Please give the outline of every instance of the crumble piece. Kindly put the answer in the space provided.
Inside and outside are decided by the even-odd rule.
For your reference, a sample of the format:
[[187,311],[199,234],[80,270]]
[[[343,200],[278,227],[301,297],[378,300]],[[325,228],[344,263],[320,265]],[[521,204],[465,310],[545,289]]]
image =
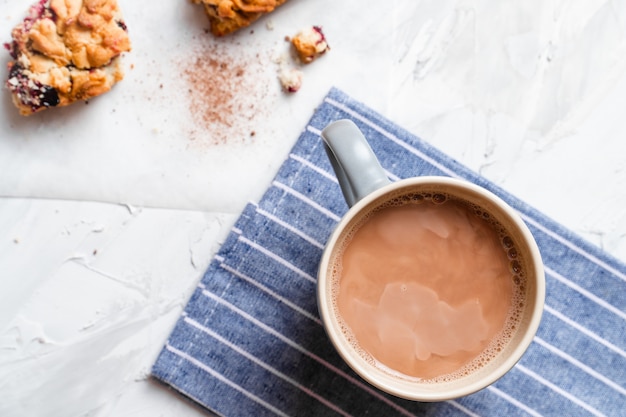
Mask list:
[[286,68],[282,68],[279,73],[278,77],[282,87],[286,92],[293,93],[297,92],[301,88],[303,79],[303,75],[301,71],[297,69],[293,68],[290,69]]
[[223,36],[234,32],[240,29],[248,26],[262,16],[271,12],[277,7],[288,1],[286,0],[190,0],[196,4],[202,4],[210,23],[211,31],[215,36]]
[[310,63],[328,51],[330,48],[320,26],[313,26],[300,31],[297,35],[290,40],[293,45],[300,60],[306,64]]
[[51,107],[65,106],[81,100],[87,100],[109,91],[111,87],[124,77],[118,57],[124,52],[130,51],[131,46],[126,27],[116,0],[41,0],[30,7],[27,17],[12,30],[12,42],[4,45],[13,59],[8,65],[9,73],[6,87],[11,91],[13,101],[21,114],[26,116]]

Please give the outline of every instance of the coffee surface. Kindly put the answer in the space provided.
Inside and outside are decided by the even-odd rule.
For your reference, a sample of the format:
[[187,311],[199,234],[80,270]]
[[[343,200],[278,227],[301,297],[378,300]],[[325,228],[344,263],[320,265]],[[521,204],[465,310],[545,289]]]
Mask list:
[[455,200],[440,200],[389,206],[375,211],[355,231],[343,249],[338,270],[338,290],[335,295],[336,308],[345,325],[348,336],[367,359],[392,372],[422,379],[434,379],[463,373],[485,362],[499,350],[515,326],[516,309],[519,303],[519,280],[515,275],[515,248],[510,248],[510,239],[503,234],[498,225],[486,220],[484,213],[476,213],[473,207]]

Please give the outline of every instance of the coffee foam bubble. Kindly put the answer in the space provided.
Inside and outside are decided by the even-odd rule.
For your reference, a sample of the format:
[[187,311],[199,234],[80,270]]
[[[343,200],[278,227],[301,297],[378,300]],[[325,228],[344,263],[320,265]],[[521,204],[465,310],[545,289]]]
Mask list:
[[[476,204],[446,193],[436,192],[425,192],[421,193],[407,193],[391,199],[375,207],[362,215],[345,231],[341,241],[341,245],[336,249],[332,258],[331,295],[333,313],[337,320],[343,335],[353,350],[368,364],[395,378],[407,381],[414,381],[424,383],[440,383],[452,381],[469,376],[492,363],[506,348],[515,335],[520,325],[526,305],[525,300],[526,286],[526,272],[523,267],[524,261],[513,238],[504,226],[492,215],[480,206]],[[502,248],[509,260],[513,292],[511,306],[503,327],[493,338],[480,354],[456,371],[430,379],[425,379],[404,374],[388,367],[377,360],[359,344],[349,325],[344,321],[339,312],[337,302],[342,272],[341,260],[354,235],[375,213],[388,207],[395,207],[410,204],[424,204],[428,203],[436,205],[443,204],[450,200],[462,204],[472,213],[489,223],[499,236]]]

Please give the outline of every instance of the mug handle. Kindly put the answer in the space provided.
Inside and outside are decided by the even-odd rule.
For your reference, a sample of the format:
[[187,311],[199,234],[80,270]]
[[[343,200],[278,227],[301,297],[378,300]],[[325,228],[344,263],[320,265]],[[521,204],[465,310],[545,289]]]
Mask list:
[[390,183],[386,174],[361,131],[352,120],[344,119],[332,123],[322,130],[321,136],[324,142],[324,147],[333,169],[336,175],[344,197],[349,207],[351,207],[368,194]]

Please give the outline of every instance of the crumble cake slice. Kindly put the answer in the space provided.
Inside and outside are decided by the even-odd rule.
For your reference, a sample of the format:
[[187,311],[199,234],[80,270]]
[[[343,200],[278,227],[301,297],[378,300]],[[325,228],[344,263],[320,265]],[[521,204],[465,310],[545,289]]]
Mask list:
[[6,85],[11,92],[14,103],[22,115],[29,115],[51,107],[68,105],[77,101],[89,99],[109,91],[111,87],[123,78],[123,73],[119,60],[121,53],[130,51],[131,46],[126,27],[116,0],[41,0],[29,8],[28,16],[12,30],[12,43],[5,44],[13,59],[8,65],[9,73]]
[[240,29],[248,26],[265,14],[272,12],[276,8],[288,0],[192,0],[193,3],[202,4],[209,19],[211,31],[215,36],[223,36],[234,32]]

